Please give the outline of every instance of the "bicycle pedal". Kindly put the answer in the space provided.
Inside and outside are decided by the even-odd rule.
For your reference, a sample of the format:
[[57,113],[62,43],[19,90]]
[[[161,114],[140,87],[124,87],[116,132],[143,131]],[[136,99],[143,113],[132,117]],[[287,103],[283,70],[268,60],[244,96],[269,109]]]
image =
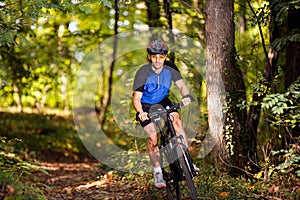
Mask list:
[[199,171],[195,171],[193,174],[193,176],[195,176],[199,175]]

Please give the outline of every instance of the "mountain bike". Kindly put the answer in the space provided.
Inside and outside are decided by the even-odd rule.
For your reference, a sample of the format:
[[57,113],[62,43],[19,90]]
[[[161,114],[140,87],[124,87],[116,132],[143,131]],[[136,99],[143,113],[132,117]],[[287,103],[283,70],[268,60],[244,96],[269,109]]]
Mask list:
[[160,163],[163,173],[163,177],[166,182],[167,187],[166,188],[169,199],[182,199],[186,198],[185,195],[189,196],[188,198],[194,199],[198,199],[197,193],[195,185],[193,181],[193,177],[196,176],[196,173],[192,159],[186,146],[182,135],[176,135],[170,114],[171,113],[184,106],[180,103],[174,104],[170,107],[164,108],[161,106],[155,106],[155,108],[151,108],[149,113],[149,117],[155,124],[158,129],[160,136],[159,148],[160,150]]

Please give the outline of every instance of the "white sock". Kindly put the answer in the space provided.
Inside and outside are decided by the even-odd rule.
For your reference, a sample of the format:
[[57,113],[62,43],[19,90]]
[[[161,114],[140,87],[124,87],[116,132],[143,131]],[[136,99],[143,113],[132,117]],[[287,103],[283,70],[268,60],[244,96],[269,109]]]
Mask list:
[[162,172],[162,170],[160,166],[158,167],[153,167],[154,171],[154,173],[161,172]]

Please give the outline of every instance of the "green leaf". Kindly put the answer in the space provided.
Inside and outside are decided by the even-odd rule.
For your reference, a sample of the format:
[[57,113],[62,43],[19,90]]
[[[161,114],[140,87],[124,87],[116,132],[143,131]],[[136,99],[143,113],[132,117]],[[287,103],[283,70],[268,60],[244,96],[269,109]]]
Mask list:
[[49,175],[48,171],[43,168],[42,168],[37,169],[43,173],[43,174],[48,175]]

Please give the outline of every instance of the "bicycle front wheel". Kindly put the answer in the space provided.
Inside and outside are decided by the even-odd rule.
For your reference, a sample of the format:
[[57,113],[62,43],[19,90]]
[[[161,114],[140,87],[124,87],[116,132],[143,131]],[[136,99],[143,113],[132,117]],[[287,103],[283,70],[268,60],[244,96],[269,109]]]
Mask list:
[[181,172],[179,171],[180,169],[179,161],[177,160],[175,160],[175,161],[164,168],[164,179],[166,180],[167,186],[166,190],[167,190],[168,199],[173,200],[180,200],[182,199],[181,196],[182,195],[180,189],[180,181],[178,177],[179,176]]
[[[178,160],[180,164],[181,168],[185,178],[186,179],[181,182],[185,182],[188,188],[188,190],[190,194],[191,199],[196,200],[198,200],[198,197],[195,185],[193,181],[192,170],[191,164],[190,164],[188,156],[188,152],[186,152],[181,144],[178,144],[176,148],[177,154],[179,156]],[[181,192],[183,192],[182,190]]]
[[159,152],[161,153],[160,162],[161,164],[165,163],[162,161],[165,160],[166,161],[164,166],[162,166],[163,173],[164,179],[166,182],[167,186],[166,190],[167,190],[168,199],[171,200],[178,200],[182,199],[181,196],[180,185],[180,181],[183,179],[179,161],[178,162],[177,156],[173,154],[175,153],[176,154],[177,153],[173,151],[171,143],[169,144],[164,146],[163,151]]

